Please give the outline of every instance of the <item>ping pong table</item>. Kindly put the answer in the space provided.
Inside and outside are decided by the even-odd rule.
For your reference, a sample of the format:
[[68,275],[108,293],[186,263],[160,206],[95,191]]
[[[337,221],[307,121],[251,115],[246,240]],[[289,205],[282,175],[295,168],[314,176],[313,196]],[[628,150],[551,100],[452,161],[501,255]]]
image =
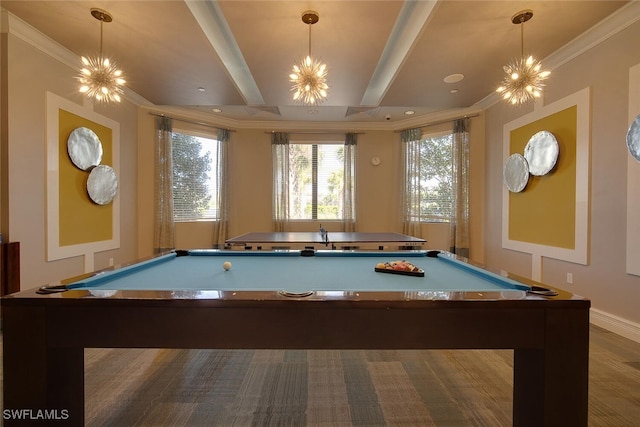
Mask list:
[[418,248],[427,243],[424,239],[393,232],[327,232],[322,229],[318,232],[251,232],[226,240],[226,247],[232,249],[292,249],[303,248],[326,249],[368,249],[375,248],[379,250],[405,248],[405,247]]

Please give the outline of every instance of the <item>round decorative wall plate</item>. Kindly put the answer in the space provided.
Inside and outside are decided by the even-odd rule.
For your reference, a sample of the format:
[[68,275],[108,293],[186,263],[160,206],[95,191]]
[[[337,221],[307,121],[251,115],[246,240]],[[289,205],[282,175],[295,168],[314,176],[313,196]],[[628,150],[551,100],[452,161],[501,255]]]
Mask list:
[[116,174],[112,167],[105,165],[99,165],[92,169],[87,180],[87,192],[92,201],[99,205],[105,205],[110,203],[115,197],[117,193],[118,182]]
[[558,143],[554,135],[548,131],[541,131],[534,134],[529,140],[524,150],[524,156],[528,163],[530,173],[535,176],[541,176],[550,172],[556,164],[559,152],[559,148]]
[[99,165],[102,159],[103,151],[102,143],[96,133],[90,129],[85,127],[78,127],[72,131],[67,141],[67,150],[70,158],[73,164],[80,169],[85,171],[95,166]]
[[629,152],[637,161],[640,161],[640,114],[634,120],[630,126],[627,133],[626,137],[626,141]]
[[519,153],[515,153],[506,159],[503,173],[503,177],[505,185],[510,192],[521,192],[526,187],[529,177],[529,167],[526,158]]

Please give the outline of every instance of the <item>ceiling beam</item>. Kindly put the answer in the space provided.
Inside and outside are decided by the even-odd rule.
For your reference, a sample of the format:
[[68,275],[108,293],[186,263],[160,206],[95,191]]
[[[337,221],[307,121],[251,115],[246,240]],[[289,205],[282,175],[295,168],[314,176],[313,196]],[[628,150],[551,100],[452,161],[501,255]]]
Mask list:
[[185,2],[223,64],[226,68],[229,76],[244,99],[247,105],[264,105],[265,102],[226,20],[222,11],[216,0],[185,0]]
[[416,41],[438,1],[405,1],[399,14],[374,72],[360,104],[362,106],[379,106],[384,96],[391,85],[404,61]]

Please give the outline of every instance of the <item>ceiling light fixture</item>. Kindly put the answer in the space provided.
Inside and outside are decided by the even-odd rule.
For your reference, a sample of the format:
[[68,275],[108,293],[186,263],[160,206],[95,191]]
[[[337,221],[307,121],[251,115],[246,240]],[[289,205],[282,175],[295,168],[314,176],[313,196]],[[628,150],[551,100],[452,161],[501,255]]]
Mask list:
[[464,75],[463,74],[455,73],[457,74],[452,74],[445,77],[443,80],[446,83],[456,83],[461,81],[464,79]]
[[326,80],[327,74],[327,70],[326,65],[315,59],[311,55],[311,26],[319,21],[319,16],[317,12],[313,11],[305,11],[302,15],[302,21],[309,26],[309,52],[305,59],[293,65],[293,71],[289,76],[290,83],[293,83],[291,90],[293,93],[293,100],[300,102],[306,105],[316,105],[324,101],[327,97],[327,91],[329,87]]
[[103,102],[120,102],[123,91],[121,86],[125,84],[121,70],[118,69],[115,63],[108,58],[103,56],[103,23],[113,22],[110,14],[103,10],[95,8],[91,10],[91,15],[95,18],[100,21],[100,51],[98,57],[81,57],[82,67],[77,78],[81,85],[79,91],[88,97]]
[[505,66],[503,68],[507,75],[504,79],[502,85],[495,90],[501,95],[503,99],[513,104],[521,104],[533,99],[541,96],[544,85],[543,81],[550,75],[550,71],[543,71],[541,62],[530,55],[525,58],[524,51],[524,23],[531,19],[533,15],[532,10],[525,10],[518,13],[512,17],[512,23],[521,26],[521,57]]

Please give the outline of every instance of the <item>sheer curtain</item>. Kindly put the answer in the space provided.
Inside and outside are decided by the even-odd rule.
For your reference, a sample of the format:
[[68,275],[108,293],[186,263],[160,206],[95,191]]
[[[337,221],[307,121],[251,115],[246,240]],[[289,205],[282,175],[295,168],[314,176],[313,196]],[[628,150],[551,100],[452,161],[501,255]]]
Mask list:
[[274,231],[287,231],[287,227],[289,219],[289,137],[287,133],[275,132],[271,134],[273,165],[273,227]]
[[402,208],[403,210],[403,233],[411,236],[422,237],[420,222],[421,218],[421,189],[420,178],[421,174],[420,147],[421,130],[417,128],[406,130],[401,132],[401,142],[403,146],[402,167],[404,179]]
[[345,136],[344,155],[344,168],[343,215],[343,231],[353,232],[356,228],[355,195],[356,173],[355,169],[356,161],[357,134],[348,132]]
[[450,220],[450,251],[457,254],[465,257],[469,257],[469,118],[463,118],[454,121],[452,149],[452,165],[453,191],[452,216]]
[[230,136],[229,130],[225,129],[219,129],[217,133],[218,146],[216,171],[217,195],[217,205],[219,208],[219,217],[215,224],[213,246],[219,248],[223,248],[228,237],[228,215],[229,193],[228,178],[229,174],[228,161],[228,148]]
[[156,147],[154,157],[155,170],[154,187],[154,250],[156,253],[174,249],[174,232],[173,207],[173,192],[172,188],[173,182],[172,139],[172,119],[165,117],[158,117],[156,121]]

